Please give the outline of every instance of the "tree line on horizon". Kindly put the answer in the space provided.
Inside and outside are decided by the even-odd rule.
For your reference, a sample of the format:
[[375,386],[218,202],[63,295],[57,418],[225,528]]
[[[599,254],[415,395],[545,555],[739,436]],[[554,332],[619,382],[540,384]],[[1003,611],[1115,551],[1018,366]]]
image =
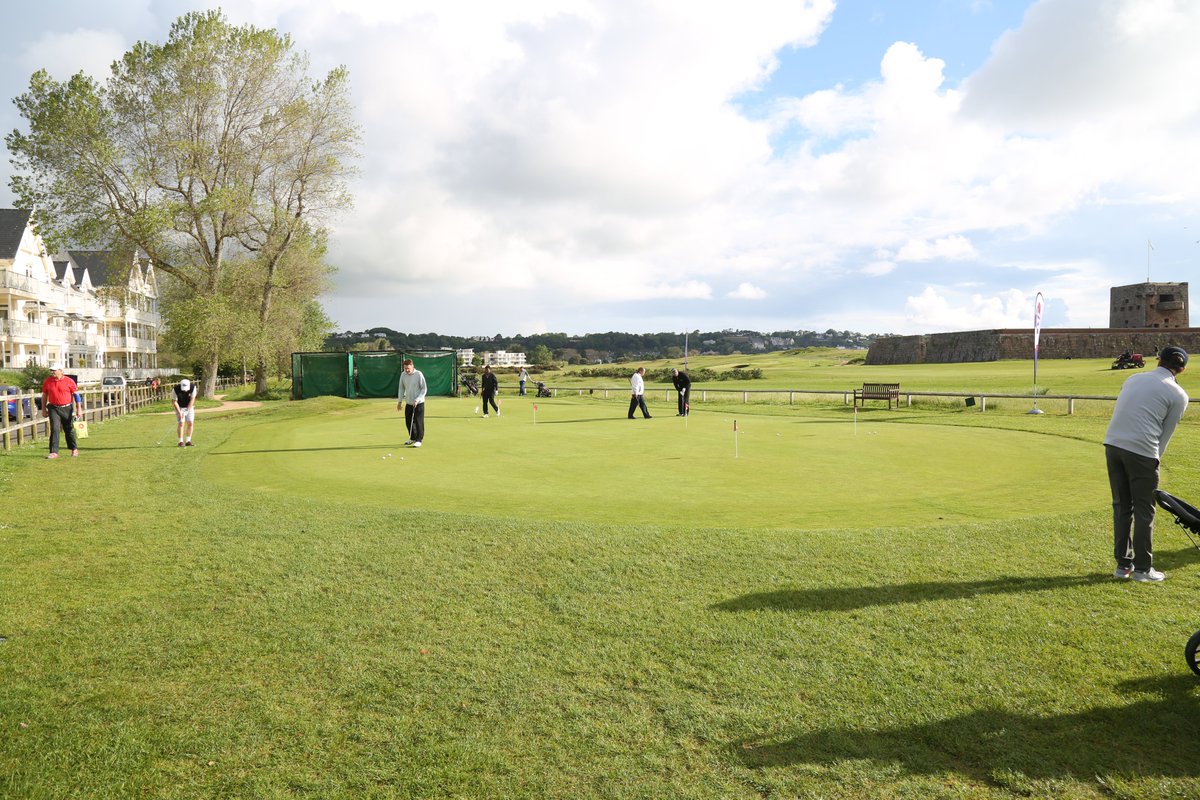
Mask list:
[[[363,331],[346,331],[330,335],[325,342],[325,351],[395,350],[402,351],[473,348],[476,352],[500,350],[526,353],[530,364],[561,362],[572,364],[605,363],[629,359],[683,358],[686,335],[676,332],[636,334],[620,332],[591,333],[580,335],[557,333],[505,336],[499,333],[491,337],[466,337],[434,333],[403,333],[384,327],[374,327]],[[729,355],[738,353],[773,352],[806,347],[838,347],[850,349],[866,349],[879,335],[829,329],[822,332],[806,330],[778,331],[768,333],[746,330],[694,331],[687,334],[686,343],[691,355],[706,354]]]

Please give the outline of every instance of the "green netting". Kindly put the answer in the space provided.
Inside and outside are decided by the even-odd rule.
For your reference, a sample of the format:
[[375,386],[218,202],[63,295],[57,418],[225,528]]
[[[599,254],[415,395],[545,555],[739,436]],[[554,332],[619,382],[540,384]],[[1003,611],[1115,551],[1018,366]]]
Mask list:
[[352,353],[355,372],[356,396],[362,398],[396,397],[398,393],[399,379],[402,369],[402,355],[396,352],[376,352],[372,353]]
[[413,359],[414,367],[422,372],[426,381],[428,395],[434,396],[455,395],[457,387],[457,361],[456,354],[452,351],[408,352],[405,357]]
[[304,399],[321,396],[355,397],[352,379],[352,359],[350,353],[294,353],[292,357],[293,367],[293,399]]
[[305,399],[320,396],[327,396],[376,398],[397,396],[403,358],[412,358],[414,366],[425,375],[428,396],[456,395],[458,380],[457,358],[455,352],[439,351],[422,351],[405,354],[390,352],[359,352],[292,353],[292,399]]

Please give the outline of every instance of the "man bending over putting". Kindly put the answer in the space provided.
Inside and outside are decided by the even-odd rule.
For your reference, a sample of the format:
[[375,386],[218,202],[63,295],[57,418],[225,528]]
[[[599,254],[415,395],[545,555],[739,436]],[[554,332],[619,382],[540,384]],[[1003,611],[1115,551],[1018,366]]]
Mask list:
[[1166,576],[1152,567],[1152,537],[1155,512],[1155,492],[1158,486],[1160,460],[1189,402],[1188,393],[1175,381],[1187,366],[1188,354],[1181,348],[1172,346],[1162,349],[1156,370],[1128,378],[1122,385],[1104,441],[1113,508],[1114,552],[1116,562],[1115,577],[1143,582],[1161,582]]
[[406,425],[409,437],[404,446],[421,447],[424,433],[424,404],[427,391],[427,386],[422,372],[416,370],[412,359],[405,359],[402,363],[403,371],[400,377],[397,410],[404,408]]
[[178,422],[178,447],[192,446],[192,438],[194,427],[195,402],[197,393],[197,386],[187,379],[182,379],[173,390],[173,404]]

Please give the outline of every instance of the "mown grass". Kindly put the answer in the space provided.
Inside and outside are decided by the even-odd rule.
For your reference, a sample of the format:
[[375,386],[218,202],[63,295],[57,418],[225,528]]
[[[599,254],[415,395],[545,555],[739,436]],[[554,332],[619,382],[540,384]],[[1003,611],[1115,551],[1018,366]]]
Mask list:
[[[1029,394],[1034,389],[1033,363],[1030,359],[951,364],[865,365],[862,360],[867,351],[849,351],[830,348],[813,348],[765,354],[721,356],[694,356],[688,360],[692,368],[705,367],[720,372],[744,365],[762,370],[763,378],[755,380],[705,382],[695,385],[695,389],[795,389],[845,391],[861,386],[865,382],[897,382],[906,390],[931,392],[996,393]],[[1041,359],[1038,365],[1037,387],[1052,394],[1116,395],[1122,382],[1134,371],[1110,369],[1110,359]],[[567,367],[559,371],[543,373],[538,379],[555,386],[587,386],[626,389],[629,382],[617,379],[589,379],[575,375],[582,367]],[[630,372],[638,365],[649,369],[682,365],[680,360],[653,360],[626,364]],[[500,384],[515,387],[515,380],[502,375]]]
[[[1113,581],[1099,442],[1105,424],[1099,418],[932,411],[860,412],[857,436],[844,408],[710,407],[688,419],[624,420],[624,407],[591,399],[540,401],[537,424],[509,398],[502,419],[477,420],[468,401],[432,399],[426,448],[397,450],[394,405],[326,399],[200,418],[195,448],[155,447],[161,417],[136,416],[97,424],[81,458],[46,463],[32,446],[0,458],[0,591],[0,797],[62,797],[1184,797],[1200,795],[1200,685],[1180,658],[1183,642],[1200,624],[1195,604],[1200,555],[1162,520],[1155,563],[1170,576],[1159,587]],[[944,490],[977,510],[977,519],[900,524],[895,510],[921,477],[936,474],[956,425],[969,456],[951,466]],[[1186,498],[1200,473],[1195,421],[1187,418],[1165,463],[1165,482]],[[677,496],[686,465],[670,453],[702,462],[710,424],[720,442],[697,498]],[[791,425],[845,433],[762,444]],[[724,420],[735,413],[748,430],[736,463]],[[988,496],[971,496],[988,472],[1014,474]],[[886,457],[847,448],[856,436],[862,446],[895,445]],[[756,507],[771,492],[788,498],[773,515]],[[1049,475],[1032,462],[1066,453]],[[527,497],[536,481],[555,492]]]

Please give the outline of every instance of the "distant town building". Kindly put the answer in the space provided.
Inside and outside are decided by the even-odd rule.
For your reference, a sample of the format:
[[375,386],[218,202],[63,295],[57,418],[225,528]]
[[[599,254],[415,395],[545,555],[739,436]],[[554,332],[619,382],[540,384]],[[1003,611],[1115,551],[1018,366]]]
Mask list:
[[526,354],[523,352],[509,352],[501,350],[480,353],[484,366],[503,367],[511,367],[524,366],[526,363]]
[[462,348],[455,351],[461,366],[471,366],[474,358],[474,348]]
[[1188,283],[1154,283],[1147,282],[1110,288],[1110,328],[1190,328],[1188,305]]

